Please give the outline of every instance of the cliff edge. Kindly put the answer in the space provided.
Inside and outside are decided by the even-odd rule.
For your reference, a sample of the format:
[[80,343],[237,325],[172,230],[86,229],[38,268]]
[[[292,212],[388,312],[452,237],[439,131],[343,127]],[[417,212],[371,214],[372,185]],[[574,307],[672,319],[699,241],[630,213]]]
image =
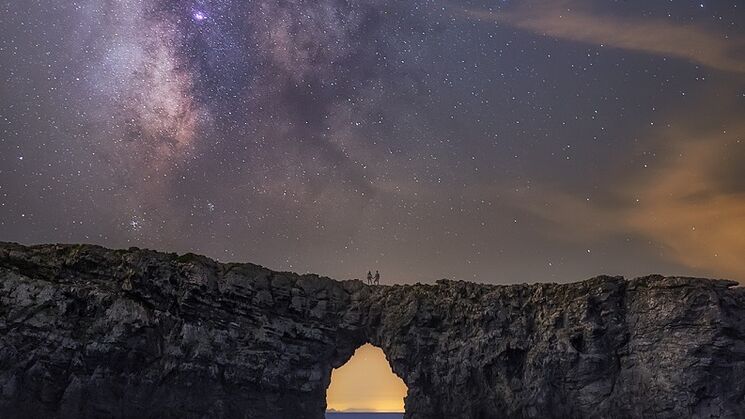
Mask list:
[[344,364],[359,345],[369,342],[383,349],[394,371],[407,383],[406,414],[407,418],[545,418],[712,417],[745,418],[745,290],[729,281],[653,276],[628,281],[619,277],[600,277],[579,283],[497,286],[443,280],[434,285],[368,287],[358,281],[337,281],[317,276],[275,272],[253,264],[222,264],[198,255],[177,255],[137,249],[113,250],[87,245],[46,245],[29,247],[0,242],[0,418],[323,418],[331,370]]

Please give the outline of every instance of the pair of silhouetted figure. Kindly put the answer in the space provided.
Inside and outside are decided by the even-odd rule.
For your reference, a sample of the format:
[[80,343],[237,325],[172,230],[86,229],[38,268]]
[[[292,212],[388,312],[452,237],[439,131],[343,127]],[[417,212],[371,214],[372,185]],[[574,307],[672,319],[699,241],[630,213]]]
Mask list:
[[380,285],[380,276],[379,271],[376,270],[374,277],[373,276],[371,272],[372,271],[368,271],[367,277],[367,281],[368,285]]

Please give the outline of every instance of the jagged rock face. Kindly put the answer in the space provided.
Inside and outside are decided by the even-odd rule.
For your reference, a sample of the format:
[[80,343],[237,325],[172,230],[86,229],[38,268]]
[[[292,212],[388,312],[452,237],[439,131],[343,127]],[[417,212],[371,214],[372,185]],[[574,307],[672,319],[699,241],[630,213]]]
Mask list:
[[647,277],[628,282],[620,278],[602,277],[579,283],[563,285],[486,286],[462,282],[440,281],[437,286],[398,286],[376,292],[369,316],[372,343],[383,348],[397,374],[403,377],[410,389],[405,408],[409,418],[606,418],[745,417],[745,293],[732,282],[679,278]]
[[267,418],[322,417],[331,369],[344,363],[364,340],[361,302],[370,291],[358,282],[339,282],[317,277],[278,273],[253,265],[225,265],[191,255],[181,257],[141,250],[115,251],[87,246],[27,248],[5,244],[0,249],[0,417],[60,417],[197,418],[208,417]]
[[381,347],[410,390],[405,403],[408,418],[745,417],[745,291],[730,282],[680,278],[647,277],[631,281],[604,276],[580,283],[498,286],[446,281],[431,285],[368,287],[357,281],[339,282],[315,276],[278,273],[251,264],[222,264],[194,255],[180,256],[141,250],[114,251],[92,246],[24,246],[0,243],[0,417],[121,418],[322,418],[331,370],[345,363],[357,347],[368,341]]

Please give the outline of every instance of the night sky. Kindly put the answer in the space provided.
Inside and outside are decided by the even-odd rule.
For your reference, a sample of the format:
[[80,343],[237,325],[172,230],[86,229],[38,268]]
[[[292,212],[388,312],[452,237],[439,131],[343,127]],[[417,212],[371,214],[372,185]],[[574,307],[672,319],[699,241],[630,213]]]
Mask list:
[[380,269],[385,282],[428,282],[445,277],[495,283],[580,280],[603,273],[629,276],[658,273],[745,279],[745,39],[745,5],[740,1],[505,0],[501,1],[346,0],[2,0],[0,8],[0,240],[25,243],[76,242],[205,254],[222,261],[251,261],[273,269],[318,273],[338,278],[362,278],[369,269]]

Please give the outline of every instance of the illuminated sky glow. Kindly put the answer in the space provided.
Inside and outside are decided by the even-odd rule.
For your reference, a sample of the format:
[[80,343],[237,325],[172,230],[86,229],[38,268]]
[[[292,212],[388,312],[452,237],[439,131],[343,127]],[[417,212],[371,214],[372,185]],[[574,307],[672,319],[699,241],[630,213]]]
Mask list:
[[392,372],[391,368],[382,350],[367,343],[358,349],[348,363],[332,372],[331,384],[327,393],[327,409],[339,411],[389,412],[404,412],[404,407],[403,399],[406,395],[407,389],[404,382]]

